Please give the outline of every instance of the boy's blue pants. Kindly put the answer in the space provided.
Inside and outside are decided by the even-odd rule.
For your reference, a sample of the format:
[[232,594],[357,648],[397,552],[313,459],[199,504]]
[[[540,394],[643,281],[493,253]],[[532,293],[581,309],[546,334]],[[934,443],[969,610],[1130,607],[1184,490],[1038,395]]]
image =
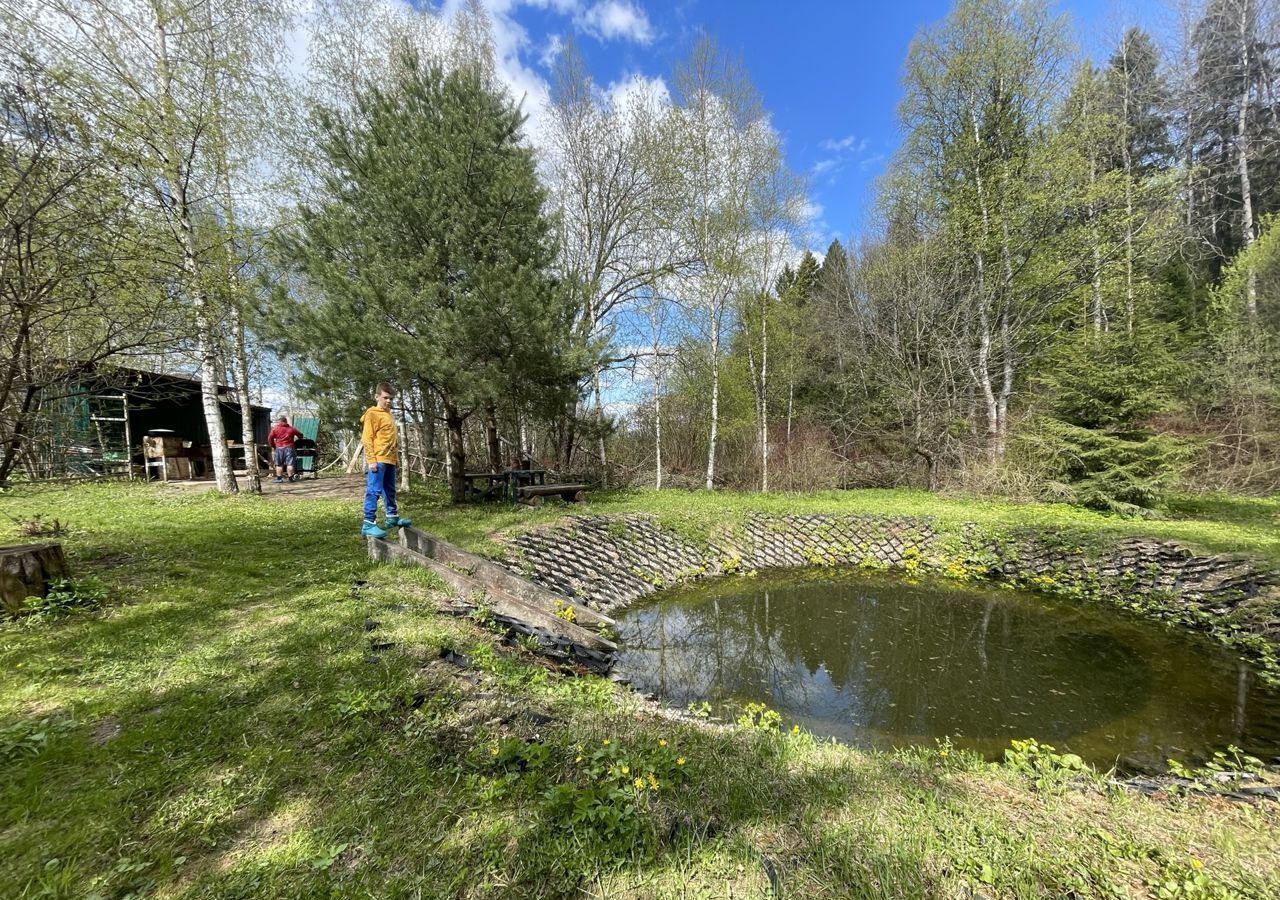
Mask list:
[[364,520],[372,522],[376,519],[378,499],[382,496],[384,507],[384,515],[397,516],[396,497],[396,465],[384,463],[377,463],[373,471],[366,470],[367,478],[364,506]]

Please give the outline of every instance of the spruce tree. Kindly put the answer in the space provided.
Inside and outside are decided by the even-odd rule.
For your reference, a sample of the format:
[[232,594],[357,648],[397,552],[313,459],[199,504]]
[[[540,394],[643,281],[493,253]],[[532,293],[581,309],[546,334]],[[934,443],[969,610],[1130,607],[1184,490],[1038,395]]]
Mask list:
[[836,301],[847,290],[848,260],[844,249],[838,238],[834,238],[829,246],[815,279],[814,292],[826,301]]
[[1157,508],[1177,477],[1179,463],[1185,458],[1185,448],[1179,442],[1148,427],[1149,418],[1172,406],[1175,386],[1182,377],[1181,365],[1171,353],[1172,342],[1168,327],[1140,324],[1131,331],[1079,331],[1057,344],[1039,381],[1048,391],[1048,412],[1038,420],[1041,427],[1023,436],[1023,441],[1034,446],[1034,453],[1048,464],[1046,491],[1050,497],[1091,508],[1128,514],[1140,513]]
[[1121,124],[1113,165],[1116,169],[1128,167],[1129,174],[1148,176],[1168,167],[1173,160],[1174,150],[1169,131],[1169,113],[1171,94],[1159,70],[1159,52],[1149,35],[1142,28],[1132,27],[1124,35],[1120,44],[1110,58],[1105,74],[1107,114]]

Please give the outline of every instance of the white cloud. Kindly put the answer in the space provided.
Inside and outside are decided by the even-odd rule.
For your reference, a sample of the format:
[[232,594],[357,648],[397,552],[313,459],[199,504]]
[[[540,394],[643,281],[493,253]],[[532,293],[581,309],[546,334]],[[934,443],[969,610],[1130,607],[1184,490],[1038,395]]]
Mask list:
[[835,174],[849,165],[856,163],[864,171],[882,159],[883,155],[867,159],[861,158],[869,146],[869,140],[852,134],[844,137],[823,139],[819,144],[820,148],[827,151],[828,155],[814,163],[811,169],[811,175],[815,178],[827,176],[828,182],[834,179]]
[[824,211],[822,204],[812,199],[806,199],[801,214],[803,222],[810,225],[821,221]]
[[850,152],[859,153],[866,149],[868,143],[866,138],[860,139],[855,135],[850,135],[839,139],[825,139],[819,145],[824,149],[838,153]]
[[564,49],[564,44],[560,34],[551,34],[539,58],[540,64],[546,69],[551,69],[555,64]]
[[575,23],[585,32],[601,40],[623,39],[644,45],[651,43],[655,35],[654,29],[646,13],[630,0],[601,0],[575,16]]

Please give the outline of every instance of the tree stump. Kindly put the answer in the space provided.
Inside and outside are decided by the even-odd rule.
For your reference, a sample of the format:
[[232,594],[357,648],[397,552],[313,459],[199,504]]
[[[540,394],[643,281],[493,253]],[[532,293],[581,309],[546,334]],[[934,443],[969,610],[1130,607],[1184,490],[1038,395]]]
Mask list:
[[53,581],[70,577],[61,544],[55,543],[0,548],[0,601],[8,613],[14,615],[22,611],[27,596],[44,596]]

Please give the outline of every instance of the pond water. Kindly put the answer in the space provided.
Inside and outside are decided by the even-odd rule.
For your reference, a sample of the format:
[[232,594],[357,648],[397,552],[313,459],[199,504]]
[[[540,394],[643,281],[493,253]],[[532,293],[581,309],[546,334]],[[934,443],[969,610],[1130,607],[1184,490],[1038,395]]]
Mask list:
[[1133,770],[1163,769],[1167,758],[1199,763],[1232,743],[1270,763],[1280,754],[1280,691],[1268,688],[1238,656],[1202,636],[1176,632],[1094,604],[1068,602],[994,588],[975,589],[937,581],[910,582],[892,577],[818,570],[716,580],[670,593],[617,614],[620,649],[615,670],[639,689],[678,707],[704,702],[730,718],[747,702],[763,702],[806,730],[862,746],[885,748],[932,743],[942,737],[996,759],[1012,739],[1032,737],[1078,754],[1095,765]]

